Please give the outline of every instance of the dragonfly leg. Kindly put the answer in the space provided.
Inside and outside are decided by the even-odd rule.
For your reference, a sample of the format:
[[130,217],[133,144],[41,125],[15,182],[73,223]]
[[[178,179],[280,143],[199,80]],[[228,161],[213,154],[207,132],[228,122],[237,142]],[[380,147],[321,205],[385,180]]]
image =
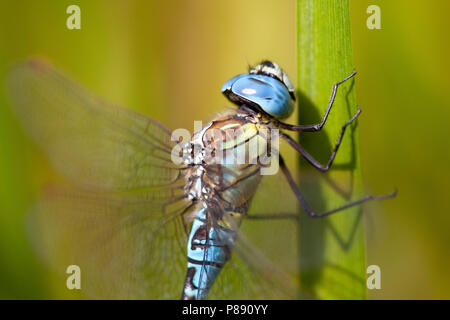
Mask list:
[[280,122],[279,125],[281,128],[292,131],[301,132],[313,132],[320,131],[324,125],[329,115],[331,109],[335,100],[336,95],[338,86],[351,78],[357,74],[355,69],[351,74],[342,80],[333,85],[332,92],[328,105],[327,109],[320,123],[312,125],[293,125]]
[[326,165],[323,165],[320,163],[312,156],[299,144],[290,136],[280,131],[280,136],[284,139],[298,152],[312,165],[317,169],[322,172],[328,171],[332,164],[334,160],[346,130],[347,126],[351,124],[359,115],[362,111],[358,105],[358,110],[352,118],[343,125],[340,135],[337,141],[333,151]]
[[394,190],[391,194],[378,196],[367,195],[357,200],[348,203],[340,207],[324,212],[320,213],[316,213],[307,202],[301,193],[292,176],[283,159],[280,154],[280,166],[290,186],[302,207],[310,217],[315,218],[319,218],[327,216],[332,214],[349,208],[363,203],[368,201],[375,200],[383,200],[395,197],[397,190]]
[[281,213],[277,214],[250,214],[246,216],[246,219],[259,220],[274,220],[281,219],[298,219],[298,214],[288,213]]

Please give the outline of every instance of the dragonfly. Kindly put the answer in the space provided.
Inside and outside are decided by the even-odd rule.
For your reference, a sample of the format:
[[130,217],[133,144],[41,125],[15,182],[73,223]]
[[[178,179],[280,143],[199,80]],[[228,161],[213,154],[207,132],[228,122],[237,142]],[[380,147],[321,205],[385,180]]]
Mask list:
[[[332,108],[339,85],[353,77],[356,71],[334,85],[327,109],[320,123],[309,125],[295,125],[282,122],[294,112],[296,98],[295,89],[285,72],[274,62],[266,60],[226,82],[221,91],[235,107],[216,117],[200,130],[182,139],[156,120],[102,100],[45,60],[33,58],[14,66],[7,81],[11,104],[26,131],[45,152],[51,163],[70,182],[47,185],[30,213],[33,243],[40,255],[60,272],[63,266],[79,265],[83,275],[83,290],[88,297],[100,298],[165,299],[178,298],[192,300],[212,297],[231,298],[279,298],[294,297],[299,289],[291,277],[268,258],[242,233],[241,224],[248,217],[249,208],[263,178],[263,170],[271,167],[273,160],[301,206],[311,218],[324,217],[370,200],[384,200],[396,195],[367,196],[327,212],[315,212],[302,194],[275,141],[281,138],[319,171],[326,172],[331,168],[347,127],[359,117],[360,109],[342,126],[342,131],[327,163],[323,166],[286,132],[317,132],[323,128]],[[229,155],[238,155],[246,151],[245,161],[229,161]]]

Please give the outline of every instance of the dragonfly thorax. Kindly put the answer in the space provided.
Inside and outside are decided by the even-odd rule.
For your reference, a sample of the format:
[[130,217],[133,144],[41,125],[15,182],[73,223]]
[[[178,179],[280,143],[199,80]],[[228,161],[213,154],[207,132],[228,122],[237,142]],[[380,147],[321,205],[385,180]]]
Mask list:
[[[183,161],[188,167],[185,175],[186,179],[185,190],[186,197],[201,202],[206,206],[213,206],[222,201],[219,205],[228,206],[228,202],[244,203],[250,199],[254,187],[260,179],[260,171],[261,167],[260,158],[266,156],[267,149],[262,147],[270,141],[269,127],[263,135],[260,131],[264,125],[257,115],[245,115],[232,113],[217,118],[211,122],[198,132],[194,133],[190,141],[183,147]],[[253,146],[258,146],[257,151]],[[245,179],[245,183],[239,182]]]
[[205,167],[208,163],[207,150],[204,145],[195,141],[195,137],[191,141],[184,146],[182,154],[184,163],[189,166],[188,172],[186,175],[185,193],[188,199],[201,201],[206,208],[208,202],[212,199],[213,186],[209,185],[204,179]]

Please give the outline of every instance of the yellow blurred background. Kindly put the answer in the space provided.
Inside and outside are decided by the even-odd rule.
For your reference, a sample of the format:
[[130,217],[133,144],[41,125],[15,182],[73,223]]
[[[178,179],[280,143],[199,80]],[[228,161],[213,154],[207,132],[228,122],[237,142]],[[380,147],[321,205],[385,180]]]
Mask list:
[[[105,99],[149,115],[173,129],[183,127],[190,129],[195,119],[207,120],[229,103],[220,93],[221,86],[227,79],[246,70],[248,64],[267,58],[278,62],[296,82],[296,1],[211,1],[201,0],[179,1],[75,1],[29,0],[25,1],[1,1],[0,6],[0,201],[0,299],[65,297],[50,279],[52,275],[35,254],[26,235],[26,213],[43,184],[50,179],[52,173],[44,156],[23,132],[6,101],[4,81],[8,69],[12,63],[30,56],[42,56]],[[354,58],[358,73],[356,83],[357,101],[364,111],[359,121],[361,159],[364,183],[368,193],[383,193],[397,186],[399,193],[395,200],[365,206],[367,249],[367,264],[380,265],[382,272],[382,290],[369,292],[369,298],[404,299],[450,299],[450,231],[450,204],[447,200],[450,187],[450,153],[448,149],[450,106],[450,63],[449,22],[446,15],[450,9],[450,3],[444,1],[380,0],[352,0],[351,7]],[[366,7],[375,3],[381,7],[381,30],[369,30],[366,26]],[[67,30],[66,25],[66,7],[76,3],[81,9],[81,30]]]

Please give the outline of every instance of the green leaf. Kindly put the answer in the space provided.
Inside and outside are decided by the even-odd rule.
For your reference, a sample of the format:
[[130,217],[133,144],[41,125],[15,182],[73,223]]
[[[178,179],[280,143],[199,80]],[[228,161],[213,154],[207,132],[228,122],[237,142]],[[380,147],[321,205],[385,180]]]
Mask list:
[[[318,123],[324,114],[330,97],[333,84],[348,76],[354,70],[352,52],[349,0],[298,0],[298,26],[298,83],[299,123],[304,124]],[[365,277],[365,248],[362,218],[362,208],[357,206],[321,219],[312,219],[302,214],[300,220],[300,283],[305,292],[312,292],[314,297],[320,299],[366,299]],[[300,187],[312,207],[318,212],[333,209],[362,196],[362,187],[359,160],[357,124],[352,124],[347,130],[331,170],[326,173],[319,173],[302,159],[300,163]],[[355,94],[353,89],[354,78],[339,86],[335,102],[326,124],[320,133],[300,133],[300,143],[317,159],[322,163],[326,163],[336,142],[343,124],[350,119],[357,109]]]

